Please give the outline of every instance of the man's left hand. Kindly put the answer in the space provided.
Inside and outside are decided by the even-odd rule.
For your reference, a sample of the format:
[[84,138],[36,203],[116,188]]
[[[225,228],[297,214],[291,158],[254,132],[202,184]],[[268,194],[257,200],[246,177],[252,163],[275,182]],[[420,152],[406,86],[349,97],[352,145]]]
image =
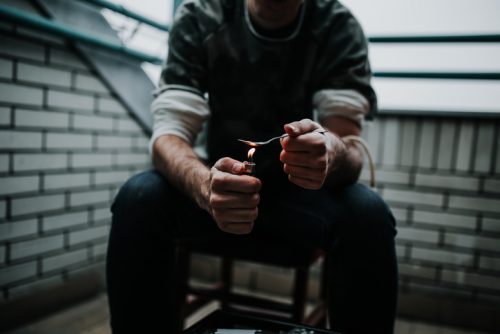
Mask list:
[[321,125],[309,119],[303,119],[303,120],[287,124],[283,127],[289,136],[282,139],[281,142],[282,150],[280,156],[280,160],[284,164],[283,168],[288,177],[291,182],[305,189],[320,189],[323,185],[328,175],[334,168],[336,159],[342,158],[345,155],[346,147],[339,137],[330,133],[321,133],[317,131],[325,130]]

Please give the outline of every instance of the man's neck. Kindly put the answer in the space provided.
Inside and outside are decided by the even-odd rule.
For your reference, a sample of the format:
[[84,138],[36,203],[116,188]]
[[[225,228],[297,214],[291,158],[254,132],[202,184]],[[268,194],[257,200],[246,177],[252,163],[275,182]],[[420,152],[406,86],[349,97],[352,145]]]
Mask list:
[[260,28],[268,30],[271,30],[283,28],[291,24],[299,14],[300,7],[303,1],[301,0],[247,0],[246,3],[252,21]]

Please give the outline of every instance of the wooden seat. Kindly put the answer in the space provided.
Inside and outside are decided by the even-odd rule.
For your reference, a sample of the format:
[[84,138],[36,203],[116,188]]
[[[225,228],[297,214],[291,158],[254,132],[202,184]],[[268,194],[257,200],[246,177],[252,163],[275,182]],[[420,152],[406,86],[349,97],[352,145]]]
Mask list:
[[[201,307],[214,300],[218,300],[223,309],[237,310],[244,307],[249,314],[248,308],[252,308],[250,313],[315,326],[324,325],[326,318],[326,294],[325,279],[326,275],[324,261],[322,268],[319,298],[318,302],[314,308],[309,314],[305,315],[309,269],[315,262],[325,255],[322,251],[274,241],[261,241],[257,242],[242,238],[221,242],[179,241],[177,245],[177,274],[176,299],[179,323],[179,329],[183,327],[184,319]],[[235,260],[240,260],[294,269],[294,278],[292,303],[288,304],[248,295],[239,294],[232,291],[232,284],[233,264]],[[222,258],[220,281],[214,288],[206,289],[196,288],[189,286],[189,272],[191,253],[198,253],[217,256]]]

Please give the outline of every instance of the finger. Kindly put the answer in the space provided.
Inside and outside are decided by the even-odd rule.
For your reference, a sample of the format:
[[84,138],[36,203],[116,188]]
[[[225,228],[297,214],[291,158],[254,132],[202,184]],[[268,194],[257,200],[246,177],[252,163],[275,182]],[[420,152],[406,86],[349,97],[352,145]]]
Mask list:
[[321,182],[324,180],[325,176],[325,170],[323,169],[314,169],[295,166],[290,165],[288,164],[284,164],[283,169],[285,173],[295,177],[298,177],[312,180]]
[[283,139],[281,144],[283,149],[287,151],[304,152],[315,152],[321,154],[326,153],[326,142],[325,137],[323,134],[315,132],[311,132],[304,134],[297,137],[287,137]]
[[254,222],[246,222],[244,223],[227,223],[222,227],[221,228],[222,230],[228,233],[237,234],[247,234],[251,232],[253,230]]
[[290,175],[288,177],[291,182],[303,188],[312,190],[316,190],[321,188],[324,182],[320,182],[313,180],[297,177]]
[[327,159],[326,155],[320,155],[308,153],[300,152],[290,152],[282,150],[280,154],[280,161],[283,163],[292,165],[302,167],[317,169],[323,169],[327,167]]
[[211,183],[211,188],[213,191],[226,192],[231,192],[251,194],[259,192],[261,185],[261,181],[257,178],[247,175],[235,175],[227,173],[221,172],[217,172],[212,176]]
[[213,168],[214,168],[220,171],[233,174],[240,174],[245,171],[244,170],[244,164],[234,159],[227,157],[225,157],[220,159],[214,164]]
[[210,207],[217,209],[227,208],[238,209],[249,209],[257,207],[260,201],[260,197],[258,193],[250,194],[221,193],[221,194],[212,192],[210,199]]
[[313,130],[321,128],[321,126],[317,123],[309,119],[303,119],[300,121],[292,122],[284,125],[284,129],[286,133],[293,137],[294,136],[299,136],[299,135],[313,131]]
[[250,209],[213,209],[212,212],[213,216],[216,221],[223,222],[234,222],[238,223],[254,221],[258,215],[258,208],[252,208]]

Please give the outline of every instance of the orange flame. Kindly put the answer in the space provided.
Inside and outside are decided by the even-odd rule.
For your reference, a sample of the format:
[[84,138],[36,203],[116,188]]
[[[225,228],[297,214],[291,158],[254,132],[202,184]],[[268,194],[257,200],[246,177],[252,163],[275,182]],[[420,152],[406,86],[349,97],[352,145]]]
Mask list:
[[253,154],[254,154],[256,149],[255,148],[251,148],[248,152],[248,157],[251,161],[253,158]]

